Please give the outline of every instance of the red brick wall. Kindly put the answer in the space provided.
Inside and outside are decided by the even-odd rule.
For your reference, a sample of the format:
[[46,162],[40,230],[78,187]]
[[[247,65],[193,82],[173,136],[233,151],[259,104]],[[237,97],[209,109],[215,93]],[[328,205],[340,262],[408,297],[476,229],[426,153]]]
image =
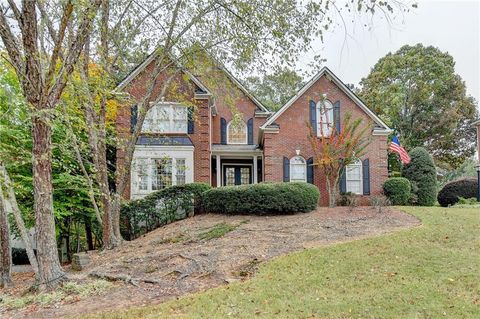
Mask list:
[[[333,103],[340,100],[340,112],[342,120],[346,112],[350,112],[353,118],[364,118],[364,126],[372,122],[371,118],[331,81],[323,76],[315,83],[299,98],[275,121],[280,127],[279,133],[266,133],[264,141],[264,152],[265,162],[264,167],[265,181],[283,181],[283,156],[291,158],[296,155],[296,150],[300,150],[300,155],[307,159],[314,156],[307,136],[308,132],[306,124],[309,120],[309,100],[319,101],[325,93],[328,99]],[[362,159],[369,158],[370,162],[370,175],[371,195],[378,195],[382,193],[382,184],[388,176],[387,159],[387,136],[372,136],[372,141]],[[326,182],[319,169],[315,169],[314,176],[314,182],[321,192],[321,205],[328,205],[328,195],[326,189]],[[368,204],[367,199],[363,199],[361,204]]]
[[[210,116],[208,100],[194,100],[195,85],[191,82],[186,81],[183,73],[178,73],[171,82],[166,93],[165,101],[181,103],[187,101],[196,105],[197,111],[195,116],[194,133],[189,135],[195,147],[194,154],[194,182],[201,182],[210,183],[210,139],[209,118]],[[150,80],[150,76],[154,66],[152,62],[146,69],[130,82],[124,90],[124,92],[129,93],[132,99],[137,102],[141,101],[147,91]],[[131,105],[124,105],[117,110],[116,125],[118,138],[124,138],[130,134]],[[154,101],[158,96],[168,75],[167,73],[162,73],[158,78],[151,101]],[[117,150],[117,165],[122,165],[124,158],[124,152],[121,150]],[[130,197],[130,182],[128,182],[128,186],[124,195],[125,199]]]
[[217,74],[217,83],[214,84],[215,87],[209,88],[215,96],[215,105],[217,109],[217,115],[212,118],[212,143],[217,144],[221,143],[221,126],[220,122],[222,117],[228,122],[232,119],[233,114],[232,110],[240,112],[243,116],[243,120],[245,123],[251,118],[253,118],[254,135],[253,144],[258,144],[259,127],[265,123],[266,118],[255,118],[254,116],[256,108],[258,109],[254,102],[245,94],[225,75]]

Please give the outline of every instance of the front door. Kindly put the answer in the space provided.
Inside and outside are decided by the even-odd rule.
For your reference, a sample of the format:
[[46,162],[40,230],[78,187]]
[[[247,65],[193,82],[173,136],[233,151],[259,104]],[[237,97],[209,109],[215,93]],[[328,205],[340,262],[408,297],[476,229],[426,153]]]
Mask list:
[[225,165],[223,174],[224,178],[224,186],[251,184],[252,182],[251,166],[229,166]]

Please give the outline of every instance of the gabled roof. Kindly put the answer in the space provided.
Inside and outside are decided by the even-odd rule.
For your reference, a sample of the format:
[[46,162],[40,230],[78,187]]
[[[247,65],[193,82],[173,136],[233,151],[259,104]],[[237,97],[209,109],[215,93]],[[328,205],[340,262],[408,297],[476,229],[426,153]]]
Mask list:
[[326,67],[323,67],[313,78],[302,87],[298,93],[294,96],[274,114],[269,118],[263,126],[260,128],[264,130],[269,126],[273,124],[275,120],[279,118],[295,101],[299,98],[315,83],[324,75],[328,75],[337,86],[360,107],[379,127],[373,130],[379,133],[383,132],[390,133],[391,129],[376,115],[357,97],[355,93],[350,90],[334,73]]
[[[248,91],[241,82],[222,65],[216,60],[212,58],[217,65],[220,70],[225,73],[228,78],[250,99],[251,99],[258,108],[265,113],[271,114],[272,112],[268,110],[265,106]],[[126,77],[117,85],[117,89],[120,90],[124,88],[136,77],[155,59],[156,50],[152,53],[140,64]],[[182,68],[182,71],[203,91],[207,94],[212,95],[210,90],[196,77],[190,72],[184,68]],[[172,58],[172,62],[176,60]]]
[[[155,50],[140,64],[128,75],[117,85],[116,89],[121,90],[123,89],[135,78],[155,59],[155,53],[158,50]],[[210,92],[203,83],[186,69],[182,68],[182,72],[184,72],[199,88],[207,94],[211,94]],[[171,60],[174,61],[174,59]]]

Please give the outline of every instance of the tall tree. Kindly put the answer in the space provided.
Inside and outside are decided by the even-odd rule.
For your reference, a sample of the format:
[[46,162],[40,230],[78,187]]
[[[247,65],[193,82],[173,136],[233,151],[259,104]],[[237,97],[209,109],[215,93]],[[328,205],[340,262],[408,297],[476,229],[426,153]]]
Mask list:
[[419,145],[425,147],[437,161],[448,163],[453,167],[457,167],[467,158],[473,155],[475,142],[475,133],[472,123],[478,116],[475,99],[466,94],[465,82],[454,71],[455,62],[451,55],[432,46],[425,46],[418,44],[414,46],[405,45],[396,52],[388,54],[377,62],[368,76],[361,81],[360,97],[381,117],[398,132],[405,147],[410,150]]
[[[6,203],[4,197],[3,190],[0,186],[0,288],[8,286],[11,282],[11,271],[12,261],[10,241],[10,232],[6,207]],[[0,161],[0,165],[4,165],[1,163]]]
[[[12,0],[8,0],[8,6],[2,5],[0,12],[0,33],[7,55],[6,57],[14,68],[21,85],[25,99],[31,108],[32,138],[32,162],[34,198],[35,223],[39,270],[36,279],[36,287],[40,289],[51,288],[63,280],[65,275],[58,258],[53,210],[52,181],[52,140],[51,118],[61,96],[91,31],[93,21],[102,0],[93,0],[86,2],[61,1],[49,4],[56,10],[45,15],[44,1],[23,0],[20,7]],[[70,28],[72,24],[78,25],[76,29]]]
[[286,68],[281,68],[270,74],[266,74],[262,76],[251,76],[246,79],[246,85],[261,102],[271,111],[275,111],[281,108],[290,98],[296,94],[303,84],[301,76],[294,70]]
[[[90,39],[90,44],[99,43],[94,51],[89,45],[85,47],[82,66],[78,69],[83,78],[75,92],[82,92],[78,97],[87,122],[91,158],[96,172],[92,177],[100,188],[104,248],[114,248],[122,242],[119,224],[120,201],[128,183],[135,145],[146,115],[153,103],[166,97],[175,87],[172,81],[185,68],[195,68],[197,73],[207,72],[224,63],[240,73],[248,69],[293,64],[300,54],[309,50],[312,39],[320,35],[333,21],[324,15],[333,8],[326,2],[307,1],[301,7],[295,0],[272,0],[226,1],[220,0],[196,1],[168,0],[160,4],[152,0],[131,1],[123,0],[113,2],[103,1],[99,26]],[[129,66],[128,60],[135,55],[135,42],[144,45],[147,40],[155,48],[152,54],[155,58],[147,82],[144,86],[145,93],[140,101],[128,102],[137,105],[137,120],[131,132],[120,132],[113,143],[122,155],[122,161],[117,161],[114,187],[109,187],[107,151],[108,128],[107,105],[109,97],[115,96],[114,84],[119,72],[118,66]],[[372,13],[379,7],[389,10],[394,10],[388,1],[376,2],[359,0],[354,3],[348,3],[347,7],[363,12]],[[206,85],[225,85],[221,77],[203,76]],[[91,74],[101,74],[102,82],[91,80]],[[205,50],[209,52],[211,59],[198,58]],[[191,100],[184,103],[191,104]]]

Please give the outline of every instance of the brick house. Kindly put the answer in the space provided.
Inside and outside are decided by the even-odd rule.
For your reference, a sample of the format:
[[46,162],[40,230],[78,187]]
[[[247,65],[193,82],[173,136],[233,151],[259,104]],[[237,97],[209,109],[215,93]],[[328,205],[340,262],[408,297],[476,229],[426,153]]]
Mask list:
[[[371,125],[371,142],[365,155],[347,169],[341,180],[340,191],[356,193],[367,203],[368,196],[381,194],[383,181],[388,177],[387,164],[387,137],[392,131],[343,83],[326,66],[277,112],[272,113],[264,106],[233,76],[224,68],[216,66],[214,71],[221,79],[209,84],[208,77],[186,71],[174,77],[172,84],[163,101],[154,105],[148,113],[135,149],[130,186],[125,196],[132,199],[139,198],[150,192],[171,185],[193,182],[204,182],[216,186],[249,184],[261,182],[302,181],[315,184],[321,191],[321,205],[328,205],[325,180],[320,171],[309,164],[313,161],[313,155],[307,136],[307,120],[316,130],[318,136],[329,136],[333,124],[341,131],[340,122],[346,112],[352,113],[353,117],[363,119],[362,125]],[[118,89],[129,94],[134,100],[139,101],[145,95],[147,79],[155,64],[152,55],[119,84]],[[136,105],[117,111],[117,131],[120,136],[130,133],[131,125],[136,123]],[[160,89],[163,78],[159,78],[155,90]],[[122,161],[122,153],[117,151],[117,160]],[[151,99],[156,101],[156,91]]]

